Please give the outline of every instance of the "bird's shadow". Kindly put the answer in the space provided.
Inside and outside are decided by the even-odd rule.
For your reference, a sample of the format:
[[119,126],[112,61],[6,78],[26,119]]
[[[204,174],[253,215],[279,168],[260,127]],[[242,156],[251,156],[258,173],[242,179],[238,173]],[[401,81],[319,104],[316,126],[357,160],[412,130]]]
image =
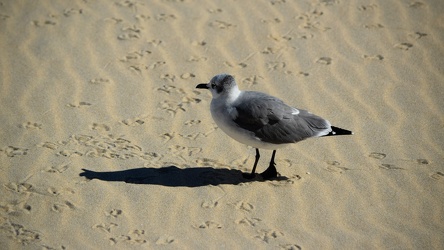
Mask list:
[[[257,177],[252,179],[247,179],[242,176],[242,172],[240,170],[228,169],[218,169],[210,167],[194,167],[181,169],[175,166],[167,166],[169,167],[155,168],[137,168],[118,171],[102,172],[98,172],[82,168],[83,172],[79,174],[79,175],[91,180],[91,179],[95,179],[112,182],[123,182],[135,184],[147,184],[174,187],[196,187],[212,185],[230,184],[233,185],[256,181],[263,181],[261,177]],[[286,180],[286,177],[278,177],[277,180]]]

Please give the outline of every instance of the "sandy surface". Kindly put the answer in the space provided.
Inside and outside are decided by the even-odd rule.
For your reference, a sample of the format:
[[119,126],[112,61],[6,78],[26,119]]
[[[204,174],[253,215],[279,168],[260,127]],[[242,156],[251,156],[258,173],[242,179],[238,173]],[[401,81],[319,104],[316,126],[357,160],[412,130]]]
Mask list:
[[[444,84],[444,2],[439,0],[401,1],[362,1],[358,0],[290,1],[280,0],[246,1],[189,0],[123,1],[86,0],[82,1],[2,1],[0,7],[0,238],[1,249],[285,249],[444,249]],[[311,139],[277,151],[277,167],[282,177],[274,181],[244,180],[240,172],[250,172],[254,159],[254,149],[235,142],[216,127],[209,113],[210,93],[194,89],[196,84],[209,81],[213,75],[224,72],[234,75],[241,89],[257,90],[277,96],[293,106],[309,110],[331,121],[334,125],[355,131],[354,136]],[[266,168],[271,152],[263,150],[258,172]]]

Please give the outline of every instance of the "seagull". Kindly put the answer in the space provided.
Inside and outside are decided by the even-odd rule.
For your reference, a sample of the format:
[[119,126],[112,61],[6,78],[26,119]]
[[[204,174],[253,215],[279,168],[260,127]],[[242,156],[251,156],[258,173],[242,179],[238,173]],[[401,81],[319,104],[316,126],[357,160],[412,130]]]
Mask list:
[[278,174],[274,163],[276,150],[289,144],[294,143],[313,137],[331,136],[340,135],[350,135],[354,133],[351,131],[331,126],[330,122],[305,110],[294,108],[285,104],[282,100],[264,93],[253,91],[240,91],[233,76],[228,74],[218,74],[211,79],[209,83],[202,83],[197,85],[196,88],[201,89],[208,89],[212,95],[212,100],[210,106],[211,115],[218,127],[228,135],[237,141],[255,148],[256,152],[254,165],[250,174],[244,173],[243,177],[247,179],[251,179],[255,177],[255,172],[260,156],[259,149],[273,150],[269,166],[265,171],[259,174],[265,180],[276,178]]

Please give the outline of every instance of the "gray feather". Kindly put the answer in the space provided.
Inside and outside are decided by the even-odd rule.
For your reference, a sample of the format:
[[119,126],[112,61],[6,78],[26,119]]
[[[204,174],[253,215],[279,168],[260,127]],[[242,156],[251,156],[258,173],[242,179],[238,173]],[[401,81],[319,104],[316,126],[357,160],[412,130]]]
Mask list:
[[298,110],[299,114],[295,114],[295,109],[287,105],[279,99],[260,92],[245,91],[232,105],[237,110],[237,115],[233,120],[239,127],[253,132],[255,136],[262,141],[275,144],[292,143],[297,142],[312,137],[328,134],[331,130],[329,122],[320,117],[303,110]]

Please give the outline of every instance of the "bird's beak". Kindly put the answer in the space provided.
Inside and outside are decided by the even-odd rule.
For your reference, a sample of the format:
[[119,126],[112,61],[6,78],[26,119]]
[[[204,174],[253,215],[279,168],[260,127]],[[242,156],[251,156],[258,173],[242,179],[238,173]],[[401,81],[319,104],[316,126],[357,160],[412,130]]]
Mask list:
[[209,88],[207,83],[200,83],[202,84],[198,84],[196,87],[196,88],[201,89],[209,89]]

